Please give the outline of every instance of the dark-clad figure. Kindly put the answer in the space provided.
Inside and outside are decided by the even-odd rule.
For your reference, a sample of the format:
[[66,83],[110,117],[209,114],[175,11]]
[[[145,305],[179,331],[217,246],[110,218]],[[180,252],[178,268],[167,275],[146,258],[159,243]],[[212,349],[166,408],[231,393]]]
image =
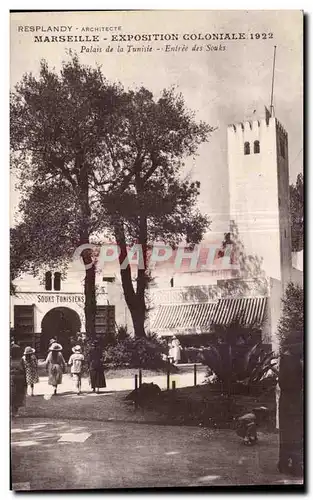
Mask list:
[[106,388],[106,382],[104,372],[104,365],[102,357],[102,350],[97,341],[94,341],[91,346],[91,348],[88,357],[88,363],[90,378],[90,384],[94,393],[96,389],[99,394],[99,388]]
[[12,342],[11,347],[10,372],[11,384],[11,413],[12,417],[16,416],[20,407],[25,405],[27,389],[26,376],[24,367],[22,361],[22,355],[21,348]]

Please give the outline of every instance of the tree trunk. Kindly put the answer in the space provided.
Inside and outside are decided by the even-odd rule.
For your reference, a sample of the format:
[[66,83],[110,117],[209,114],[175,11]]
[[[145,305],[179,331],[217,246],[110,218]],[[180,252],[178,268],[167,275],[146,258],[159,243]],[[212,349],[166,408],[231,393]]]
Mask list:
[[86,333],[89,338],[95,338],[96,332],[95,326],[96,316],[96,299],[95,276],[95,267],[93,264],[92,267],[86,270],[85,278],[84,283],[85,305],[84,309],[85,315]]
[[143,268],[138,267],[137,278],[136,301],[136,307],[132,316],[135,332],[136,337],[145,337],[145,327],[146,311],[145,294],[147,286],[148,281],[147,276],[147,218],[143,212],[143,207],[141,207],[142,212],[139,217],[139,243],[140,243],[142,252]]
[[291,473],[297,475],[302,473],[303,459],[303,376],[300,357],[288,353],[282,355],[280,360],[279,379],[279,383],[281,391],[279,405],[279,433],[280,439],[279,462],[278,469],[283,473]]
[[131,313],[131,315],[132,319],[136,338],[141,338],[146,337],[145,330],[145,313],[144,309],[142,312],[142,308],[138,307],[139,308],[132,308]]
[[[135,292],[133,285],[130,266],[128,263],[125,269],[120,269],[121,278],[124,296],[127,305],[131,314],[136,339],[137,338],[141,338],[146,336],[144,327],[145,321],[145,308],[144,295],[138,293],[138,291],[142,286],[138,288],[138,280],[137,283],[137,292]],[[127,257],[127,249],[124,230],[123,223],[120,221],[114,223],[115,238],[120,250],[119,259],[120,267]]]
[[[86,267],[84,283],[85,305],[84,309],[85,315],[86,334],[90,338],[95,338],[96,332],[95,328],[96,314],[96,287],[95,283],[96,273],[95,266],[93,262],[92,253],[91,249],[87,249],[82,252],[83,261]],[[89,244],[90,224],[91,211],[89,201],[88,169],[88,165],[84,161],[83,153],[77,154],[75,166],[78,172],[78,182],[80,193],[81,228],[80,235],[80,244]]]

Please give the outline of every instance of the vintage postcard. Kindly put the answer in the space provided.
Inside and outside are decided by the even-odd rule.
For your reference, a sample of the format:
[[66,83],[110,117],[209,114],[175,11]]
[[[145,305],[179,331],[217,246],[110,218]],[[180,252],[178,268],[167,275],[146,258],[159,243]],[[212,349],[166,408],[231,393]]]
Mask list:
[[37,491],[108,489],[260,487],[303,487],[303,12],[295,10],[250,11],[152,11],[11,11],[10,16],[10,114],[11,186],[10,271],[11,489]]

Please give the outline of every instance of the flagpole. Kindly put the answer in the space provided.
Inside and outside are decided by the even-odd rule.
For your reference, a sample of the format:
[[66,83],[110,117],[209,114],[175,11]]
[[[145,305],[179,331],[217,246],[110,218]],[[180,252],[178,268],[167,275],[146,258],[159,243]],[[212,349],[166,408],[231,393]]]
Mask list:
[[271,118],[273,115],[274,108],[273,104],[273,100],[274,84],[275,69],[276,55],[276,44],[274,47],[273,70],[272,75],[272,82],[271,95],[271,99],[270,110]]

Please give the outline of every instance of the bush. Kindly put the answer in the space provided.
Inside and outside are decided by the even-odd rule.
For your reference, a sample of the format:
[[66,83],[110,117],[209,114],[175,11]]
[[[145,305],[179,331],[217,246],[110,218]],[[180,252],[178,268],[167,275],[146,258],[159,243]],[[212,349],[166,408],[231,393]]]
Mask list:
[[159,340],[155,334],[152,334],[146,337],[137,339],[131,337],[127,334],[124,339],[120,340],[119,339],[115,345],[108,346],[104,353],[104,360],[106,365],[114,368],[121,367],[137,368],[156,369],[156,370],[164,368],[169,364],[162,359],[162,354],[166,353],[166,347],[163,342]]
[[203,358],[202,349],[200,348],[191,347],[187,347],[183,349],[182,358],[183,356],[185,362],[190,363],[201,363],[203,362]]
[[287,287],[283,301],[283,308],[278,327],[278,331],[282,351],[288,349],[302,357],[303,355],[303,342],[304,320],[304,299],[303,288],[296,284],[290,282]]

